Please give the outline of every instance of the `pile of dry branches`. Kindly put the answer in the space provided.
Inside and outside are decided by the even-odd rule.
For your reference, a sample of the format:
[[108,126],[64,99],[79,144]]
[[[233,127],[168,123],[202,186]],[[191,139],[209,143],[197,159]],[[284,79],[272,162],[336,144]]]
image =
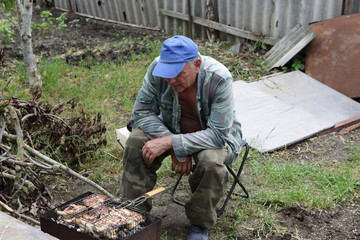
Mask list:
[[[37,225],[38,221],[27,217],[31,215],[36,216],[42,206],[47,206],[52,198],[52,194],[41,181],[41,176],[45,174],[58,175],[65,171],[91,185],[110,197],[113,197],[105,189],[74,171],[69,166],[76,166],[80,159],[86,157],[86,153],[92,153],[107,142],[101,137],[107,128],[101,123],[101,115],[99,114],[92,120],[81,110],[79,116],[66,119],[58,116],[67,109],[74,109],[76,104],[73,100],[53,106],[53,105],[37,102],[36,100],[24,101],[14,98],[0,101],[0,205],[4,208],[18,216],[23,217]],[[65,160],[68,166],[63,164]]]

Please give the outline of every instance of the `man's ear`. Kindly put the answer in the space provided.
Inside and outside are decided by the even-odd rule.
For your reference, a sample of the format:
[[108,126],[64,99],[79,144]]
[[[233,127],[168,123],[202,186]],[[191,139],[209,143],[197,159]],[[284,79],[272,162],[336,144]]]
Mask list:
[[196,73],[198,73],[200,69],[201,64],[201,60],[202,59],[198,58],[196,59],[194,64]]

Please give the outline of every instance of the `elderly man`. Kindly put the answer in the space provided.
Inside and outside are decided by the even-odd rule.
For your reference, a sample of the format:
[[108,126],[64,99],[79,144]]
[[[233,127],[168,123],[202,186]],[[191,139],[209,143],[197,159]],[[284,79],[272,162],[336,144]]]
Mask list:
[[[157,177],[156,173],[165,157],[171,154],[172,164],[172,170],[179,174],[190,174],[189,181],[192,194],[191,198],[185,205],[185,212],[191,224],[188,239],[208,239],[208,231],[215,223],[217,217],[215,207],[224,193],[227,176],[227,170],[225,164],[232,164],[237,158],[241,149],[240,142],[242,137],[240,124],[235,117],[232,89],[232,77],[227,68],[213,58],[201,55],[198,51],[198,46],[191,40],[184,36],[174,36],[164,41],[160,55],[150,65],[144,79],[133,109],[133,117],[128,126],[131,133],[126,143],[124,154],[124,170],[122,178],[122,196],[129,199],[135,198],[151,190],[155,186]],[[151,210],[151,200],[139,207],[147,212]],[[192,170],[193,160],[197,167]]]

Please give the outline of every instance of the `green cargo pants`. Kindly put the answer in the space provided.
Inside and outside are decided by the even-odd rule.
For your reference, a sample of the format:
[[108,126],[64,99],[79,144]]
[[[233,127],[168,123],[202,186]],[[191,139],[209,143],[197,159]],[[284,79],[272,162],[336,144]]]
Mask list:
[[[193,154],[193,159],[196,164],[196,168],[189,177],[189,182],[192,193],[191,199],[185,205],[185,211],[187,216],[192,224],[209,229],[216,223],[217,216],[215,207],[223,195],[227,178],[227,170],[224,162],[227,156],[227,150],[224,148],[220,149],[213,149],[203,150],[197,153]],[[137,128],[132,131],[126,143],[123,162],[124,170],[122,177],[122,183],[121,187],[122,197],[129,199],[133,199],[142,195],[146,192],[152,190],[156,183],[157,177],[156,171],[159,169],[163,160],[170,152],[156,158],[151,166],[147,166],[143,160],[141,150],[143,146],[149,139],[142,130]],[[150,199],[143,204],[137,208],[150,212],[152,204]]]

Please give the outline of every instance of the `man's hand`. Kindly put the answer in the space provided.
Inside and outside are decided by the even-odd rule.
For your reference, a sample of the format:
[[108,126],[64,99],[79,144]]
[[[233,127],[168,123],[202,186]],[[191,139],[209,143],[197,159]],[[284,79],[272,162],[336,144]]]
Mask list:
[[176,157],[173,151],[171,151],[172,165],[172,171],[174,171],[178,174],[183,175],[181,174],[189,175],[192,169],[192,163],[191,156],[187,156],[184,162],[179,162]]
[[172,136],[165,136],[167,137],[158,138],[150,140],[146,142],[142,149],[142,155],[145,162],[148,166],[150,166],[155,158],[159,156],[172,148],[171,137]]

